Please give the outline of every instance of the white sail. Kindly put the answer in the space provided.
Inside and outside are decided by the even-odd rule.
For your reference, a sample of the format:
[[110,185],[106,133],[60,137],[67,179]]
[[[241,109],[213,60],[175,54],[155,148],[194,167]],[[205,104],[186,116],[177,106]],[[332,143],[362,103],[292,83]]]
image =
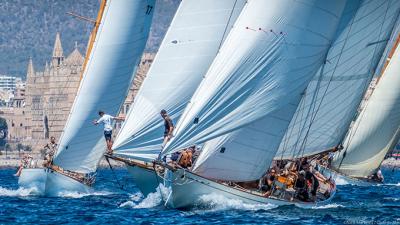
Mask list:
[[150,69],[142,86],[137,95],[124,124],[113,146],[114,154],[145,159],[155,159],[161,150],[163,138],[163,122],[159,112],[165,108],[173,120],[178,120],[184,109],[216,55],[223,40],[229,32],[233,23],[244,6],[245,0],[183,0],[180,5]]
[[[376,86],[362,111],[355,121],[351,131],[344,141],[344,150],[335,155],[332,166],[344,174],[355,177],[367,177],[375,173],[379,167],[388,151],[392,149],[398,141],[400,136],[399,128],[400,122],[400,48],[397,47],[390,61]],[[343,159],[344,152],[347,153]]]
[[197,160],[193,170],[198,174],[211,179],[235,181],[252,181],[261,177],[269,167],[283,137],[300,100],[300,96],[291,104],[289,104],[278,111],[270,114],[262,119],[254,122],[234,132],[222,136],[206,142],[202,149],[202,152]]
[[302,100],[277,153],[276,159],[306,156],[319,153],[335,147],[342,141],[357,110],[366,89],[374,74],[377,65],[388,40],[399,11],[400,1],[381,0],[379,1],[348,1],[335,40],[327,57],[327,63],[322,67],[308,87],[305,95]]
[[[202,143],[242,128],[273,113],[297,98],[306,87],[311,78],[322,64],[332,40],[345,3],[345,1],[306,1],[278,0],[272,1],[250,0],[243,10],[217,56],[178,123],[174,137],[163,150],[164,155],[188,146]],[[245,152],[241,153],[242,158],[247,157]],[[269,124],[265,124],[266,129]]]
[[141,1],[121,0],[110,0],[106,3],[101,21],[93,47],[89,57],[77,95],[62,135],[57,153],[54,159],[54,164],[68,170],[83,173],[94,172],[99,161],[106,149],[101,126],[93,126],[92,121],[98,117],[97,111],[103,110],[112,115],[117,114],[125,98],[132,79],[145,46],[147,39],[154,9],[154,0]]

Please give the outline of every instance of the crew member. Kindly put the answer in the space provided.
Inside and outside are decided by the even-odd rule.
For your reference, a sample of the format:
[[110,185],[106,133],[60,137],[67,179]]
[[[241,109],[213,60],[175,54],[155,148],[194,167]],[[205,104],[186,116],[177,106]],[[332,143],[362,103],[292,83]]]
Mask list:
[[166,110],[162,109],[164,110],[161,110],[160,114],[164,121],[165,130],[164,131],[164,135],[163,146],[172,138],[173,130],[174,130],[174,126],[172,121],[168,115]]
[[117,121],[123,121],[124,119],[125,118],[118,117],[114,117],[110,115],[106,114],[102,111],[99,111],[98,113],[100,117],[97,121],[93,121],[93,124],[96,125],[103,123],[104,125],[104,135],[106,142],[107,146],[107,150],[110,155],[112,152],[112,143],[113,145],[112,138],[112,132],[113,128],[112,123],[114,120]]

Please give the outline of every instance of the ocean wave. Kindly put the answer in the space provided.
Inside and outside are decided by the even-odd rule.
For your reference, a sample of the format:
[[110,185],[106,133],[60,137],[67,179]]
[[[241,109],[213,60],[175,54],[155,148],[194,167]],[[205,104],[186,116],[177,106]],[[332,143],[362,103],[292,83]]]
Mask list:
[[400,183],[384,183],[382,184],[377,184],[377,186],[400,186]]
[[332,203],[330,204],[323,205],[317,206],[313,206],[312,209],[323,209],[338,208],[342,208],[346,207],[340,204]]
[[96,191],[88,193],[75,192],[65,191],[66,192],[61,192],[57,195],[58,197],[67,198],[81,198],[89,196],[104,196],[113,194],[112,192],[102,191]]
[[338,177],[336,177],[335,180],[335,184],[338,186],[345,185],[349,185],[349,182],[342,178]]
[[160,184],[156,192],[148,194],[145,198],[141,193],[136,193],[130,196],[130,200],[127,201],[121,204],[120,203],[120,207],[128,207],[137,209],[144,208],[153,208],[162,204],[164,198],[166,198],[169,194],[169,189]]
[[236,199],[231,199],[221,195],[213,194],[208,194],[200,197],[200,204],[212,210],[232,210],[230,209],[239,210],[248,210],[252,211],[263,210],[268,210],[273,209],[279,207],[276,205],[267,203],[265,204],[256,204],[244,203],[243,201]]
[[40,195],[39,191],[35,187],[29,188],[23,188],[21,187],[17,189],[10,189],[4,188],[0,186],[0,196],[16,197],[20,197],[35,196]]

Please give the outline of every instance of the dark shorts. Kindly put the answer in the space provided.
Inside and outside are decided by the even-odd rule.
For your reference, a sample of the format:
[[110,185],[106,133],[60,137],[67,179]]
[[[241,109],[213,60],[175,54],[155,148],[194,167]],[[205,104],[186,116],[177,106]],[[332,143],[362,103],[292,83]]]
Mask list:
[[104,136],[107,141],[110,141],[112,136],[112,131],[104,131]]

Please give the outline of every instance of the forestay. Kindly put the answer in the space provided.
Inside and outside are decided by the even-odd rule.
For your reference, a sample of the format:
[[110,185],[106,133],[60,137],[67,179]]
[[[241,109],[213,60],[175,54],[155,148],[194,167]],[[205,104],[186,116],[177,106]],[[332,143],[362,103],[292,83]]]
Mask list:
[[57,153],[54,159],[54,164],[68,170],[83,173],[94,172],[100,159],[105,151],[105,143],[101,126],[93,126],[92,121],[98,117],[97,110],[104,110],[109,114],[113,115],[117,114],[126,96],[129,87],[147,40],[150,26],[154,9],[154,0],[141,1],[121,0],[109,0],[106,4],[94,45],[89,57],[77,95],[62,135]]
[[[298,98],[320,66],[325,58],[343,9],[345,1],[307,1],[277,0],[273,1],[251,0],[245,7],[223,45],[219,54],[214,61],[204,79],[192,98],[177,126],[175,136],[162,151],[164,155],[194,144],[200,144],[244,127],[244,134],[247,128],[253,132],[259,129],[268,130],[269,123],[252,127],[252,123],[262,119],[283,108],[292,101]],[[255,151],[243,152],[237,156],[236,149],[231,156],[229,151],[238,147],[233,143],[226,149],[224,158],[245,159],[256,152],[260,146],[255,144]],[[273,149],[263,146],[264,154],[259,154],[263,159],[267,159],[270,154],[265,151],[272,151],[274,155],[277,149]],[[225,137],[215,142],[222,143],[232,140],[243,141],[236,136],[233,140]],[[241,169],[249,171],[243,162]],[[225,166],[232,167],[237,165],[233,163]],[[253,178],[261,175],[253,173]],[[213,155],[207,153],[203,150],[204,155]],[[245,134],[242,139],[249,138]],[[257,139],[263,135],[256,135]],[[216,150],[210,147],[210,151]],[[237,180],[244,178],[239,176]]]
[[160,152],[163,139],[163,121],[159,114],[161,109],[166,109],[171,118],[176,121],[181,115],[184,109],[216,55],[223,40],[229,32],[235,20],[244,6],[245,0],[201,0],[183,0],[180,5],[150,69],[142,86],[137,95],[125,122],[113,146],[114,154],[148,160],[155,159]]
[[[345,149],[341,152],[335,155],[332,166],[341,172],[350,176],[357,177],[367,177],[375,173],[379,167],[388,151],[392,150],[399,140],[400,112],[400,50],[398,46],[390,61],[378,82],[370,97],[367,101],[362,111],[355,121],[350,133],[346,137],[344,144]],[[398,31],[394,37],[398,40]],[[343,158],[344,151],[347,155]]]
[[316,154],[332,148],[340,144],[344,137],[355,114],[367,87],[372,78],[380,58],[390,36],[394,23],[397,18],[400,2],[395,0],[382,0],[378,1],[348,1],[344,15],[339,26],[335,41],[330,49],[327,59],[327,63],[323,66],[309,85],[285,136],[275,159],[298,157]]

